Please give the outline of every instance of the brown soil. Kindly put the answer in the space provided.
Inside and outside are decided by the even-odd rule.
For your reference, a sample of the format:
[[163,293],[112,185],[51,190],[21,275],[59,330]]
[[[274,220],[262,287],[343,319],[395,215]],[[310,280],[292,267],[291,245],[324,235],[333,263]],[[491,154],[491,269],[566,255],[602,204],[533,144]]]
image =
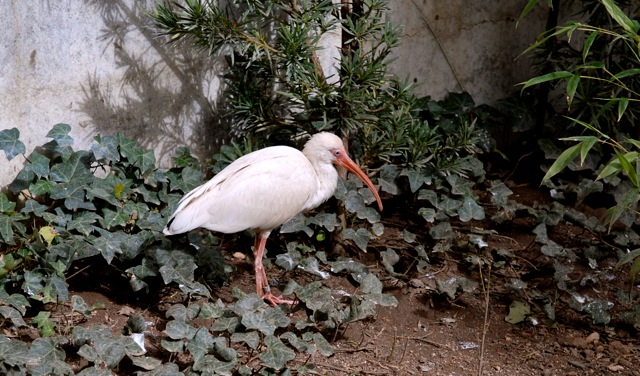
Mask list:
[[[609,375],[640,375],[640,343],[633,328],[594,326],[588,318],[568,308],[561,293],[556,304],[556,321],[548,324],[540,307],[532,307],[532,316],[539,320],[535,326],[532,320],[513,325],[505,321],[513,295],[507,292],[504,283],[527,272],[538,272],[527,282],[541,289],[554,287],[553,270],[544,269],[550,261],[542,255],[531,231],[535,225],[532,220],[523,220],[500,229],[496,235],[485,237],[490,247],[509,249],[519,260],[504,270],[493,271],[491,275],[471,268],[454,252],[434,257],[431,270],[425,275],[419,275],[414,271],[406,281],[390,278],[369,252],[361,262],[371,266],[385,284],[386,292],[394,295],[399,303],[397,308],[381,307],[375,319],[354,323],[326,335],[336,353],[330,357],[301,355],[295,362],[315,364],[317,374],[326,375]],[[127,285],[117,286],[107,280],[97,283],[86,280],[80,284],[72,283],[72,294],[81,295],[89,306],[102,305],[89,319],[64,316],[73,325],[105,324],[115,332],[121,331],[129,315],[139,313],[151,324],[145,343],[150,356],[168,356],[159,349],[166,320],[163,312],[171,305],[180,301],[180,294],[172,287],[155,286],[156,296],[141,297],[130,293]],[[480,286],[472,292],[462,293],[453,301],[437,293],[435,281],[461,276],[477,281],[484,279],[490,283],[489,293],[485,294]],[[226,302],[231,302],[230,289],[235,286],[249,293],[254,287],[252,270],[247,261],[235,260],[229,252],[224,256],[238,267],[230,284],[214,292]],[[580,240],[594,235],[568,222],[554,227],[551,238],[569,248]],[[586,292],[604,298],[620,289],[629,289],[627,271],[600,264],[617,276],[608,286],[597,285],[589,286]],[[546,200],[543,192],[526,186],[517,187],[515,199],[528,204]],[[330,280],[334,287],[353,292],[356,288],[345,279],[334,277]],[[462,233],[468,232],[470,227],[495,226],[493,222],[488,222],[461,224],[455,229]],[[267,270],[270,276],[288,278],[276,267]],[[78,357],[74,366],[76,372],[86,366],[86,361]],[[188,365],[189,359],[172,358],[177,364]],[[386,236],[393,237],[393,226],[388,226]],[[122,370],[120,374],[129,374],[130,370]],[[60,310],[71,312],[69,307]]]

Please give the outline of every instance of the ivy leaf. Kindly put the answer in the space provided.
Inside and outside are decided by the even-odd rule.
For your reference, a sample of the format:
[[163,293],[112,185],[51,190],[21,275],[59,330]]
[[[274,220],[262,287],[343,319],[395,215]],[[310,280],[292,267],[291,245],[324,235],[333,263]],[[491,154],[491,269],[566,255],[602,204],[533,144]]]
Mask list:
[[381,217],[379,212],[373,208],[369,207],[363,207],[356,213],[358,218],[361,219],[366,219],[369,223],[373,224],[377,222],[379,222]]
[[475,183],[470,180],[457,175],[453,174],[447,176],[446,180],[452,186],[451,193],[455,195],[459,195],[463,196],[471,193],[471,189]]
[[213,319],[221,317],[224,313],[225,305],[219,298],[215,303],[207,302],[203,303],[200,309],[198,314],[198,318],[206,319],[213,318]]
[[382,282],[372,273],[367,273],[360,281],[360,288],[364,294],[378,294],[382,293]]
[[159,371],[151,374],[155,375],[165,374],[168,375],[185,375],[181,373],[177,367],[171,369],[171,372],[167,372],[167,370],[163,369],[158,369],[163,367],[162,361],[156,358],[144,356],[130,356],[132,363],[136,366],[142,368],[146,370],[154,370]]
[[130,163],[133,163],[135,160],[135,155],[136,153],[134,149],[139,148],[134,140],[130,139],[119,133],[116,136],[116,140],[120,149],[120,153],[123,157],[127,158]]
[[204,176],[200,170],[189,166],[183,169],[179,177],[174,175],[168,174],[170,175],[171,187],[172,190],[179,189],[183,191],[183,192],[187,192],[193,189],[202,184],[202,181]]
[[194,280],[194,272],[197,267],[192,256],[182,251],[177,250],[171,251],[167,251],[159,248],[155,253],[156,262],[161,266],[159,270],[166,285],[173,282],[183,285],[190,286]]
[[60,345],[66,343],[66,340],[61,337],[51,337],[49,338],[36,338],[32,343],[29,353],[30,357],[30,361],[36,364],[40,364],[58,361],[64,361],[65,357],[65,352],[57,347]]
[[232,317],[221,317],[215,320],[210,329],[211,331],[218,332],[222,332],[226,331],[230,333],[235,333],[241,326],[239,317],[234,316]]
[[[144,373],[137,373],[138,375],[153,376],[186,376],[181,371],[180,373],[179,368],[176,364],[172,363],[165,363],[163,364],[159,364],[158,366],[154,367],[152,371]],[[133,365],[138,365],[134,359],[132,359]],[[111,375],[110,371],[108,376],[112,376]]]
[[488,190],[492,193],[491,202],[497,206],[502,207],[507,204],[508,196],[514,193],[502,182],[492,182],[492,187]]
[[58,200],[59,199],[64,199],[64,205],[67,209],[74,210],[80,209],[93,210],[97,210],[93,203],[85,199],[85,191],[83,185],[78,182],[75,183],[64,183],[55,185],[52,189],[51,194],[51,198]]
[[[316,347],[321,354],[326,357],[332,356],[334,353],[334,351],[330,344],[324,337],[321,333],[314,332],[311,336],[311,338],[316,346]],[[308,333],[304,333],[303,337],[306,341]]]
[[73,139],[68,134],[71,130],[71,126],[67,124],[60,123],[53,126],[51,130],[47,133],[46,137],[54,139],[58,144],[58,145],[63,147],[65,146],[69,146],[73,145]]
[[40,204],[37,200],[32,199],[28,199],[25,203],[23,208],[21,209],[21,213],[27,214],[29,213],[33,213],[37,216],[42,216],[42,214],[49,208],[45,205]]
[[261,353],[258,357],[269,367],[278,370],[284,367],[287,362],[295,359],[295,352],[284,344],[279,338],[271,335],[265,337],[264,342],[267,347],[267,350]]
[[177,341],[172,341],[165,339],[161,340],[161,346],[166,350],[172,353],[176,353],[185,351],[184,350],[184,341],[181,340]]
[[40,294],[44,286],[44,279],[43,275],[37,272],[26,270],[23,276],[24,280],[22,287],[23,291],[27,292],[27,295],[33,298]]
[[237,361],[235,360],[227,362],[222,361],[218,359],[212,355],[206,355],[201,358],[199,362],[195,362],[193,365],[193,371],[200,371],[202,375],[212,375],[231,376],[236,365]]
[[449,222],[443,222],[438,224],[429,230],[429,233],[432,238],[436,240],[446,240],[455,238],[455,234]]
[[[26,343],[20,340],[11,339],[5,336],[0,336],[0,358],[4,364],[14,367],[19,368],[31,360],[29,352],[29,348]],[[26,370],[22,373],[26,375]]]
[[346,240],[353,240],[356,245],[364,252],[366,253],[369,240],[373,237],[371,233],[365,228],[360,228],[356,231],[350,228],[343,231],[343,238]]
[[129,216],[124,213],[119,207],[117,211],[110,210],[105,208],[103,211],[104,218],[102,218],[102,223],[105,228],[109,230],[113,229],[115,227],[120,226],[124,227],[129,219]]
[[166,326],[165,331],[170,338],[176,340],[187,339],[191,339],[196,335],[197,329],[183,321],[177,320],[170,320]]
[[418,193],[418,199],[421,200],[426,200],[430,202],[435,208],[436,206],[438,201],[436,192],[433,191],[428,189],[421,189]]
[[53,181],[61,183],[71,183],[77,186],[81,186],[90,182],[95,179],[90,171],[90,163],[92,154],[87,151],[73,152],[66,160],[61,163],[54,165],[51,169],[50,176]]
[[72,304],[72,308],[74,312],[78,312],[82,314],[87,318],[92,316],[91,310],[82,297],[77,295],[73,295],[71,300]]
[[313,236],[314,231],[306,225],[305,217],[303,213],[298,213],[290,220],[286,222],[282,225],[280,229],[280,233],[291,233],[302,232],[306,233],[309,237]]
[[338,221],[336,213],[320,213],[316,215],[307,219],[308,224],[314,224],[326,228],[329,232],[333,232],[336,227],[340,226],[340,222]]
[[186,347],[189,351],[193,357],[195,363],[197,362],[214,348],[214,339],[213,337],[206,328],[199,328],[196,332],[193,338],[188,343]]
[[118,145],[116,137],[112,136],[104,136],[98,135],[93,139],[97,142],[91,145],[91,149],[93,153],[96,160],[103,160],[114,161],[116,162],[120,160],[120,154],[118,151]]
[[83,211],[78,215],[68,222],[66,227],[67,231],[75,230],[86,236],[90,234],[96,228],[93,224],[102,219],[100,216],[95,213],[91,212]]
[[434,208],[421,208],[418,210],[418,214],[422,216],[427,222],[432,223],[434,222],[437,214]]
[[49,294],[45,294],[45,298],[44,302],[53,302],[68,301],[68,286],[65,280],[57,275],[51,275],[48,280],[45,286],[45,291]]
[[446,214],[451,216],[457,212],[458,208],[462,206],[462,201],[453,199],[449,197],[444,197],[436,206],[436,208],[445,212]]
[[44,226],[39,229],[38,233],[42,238],[48,245],[51,245],[56,236],[56,232],[54,230],[51,226]]
[[16,203],[10,201],[7,196],[3,193],[0,192],[0,213],[8,213],[13,212],[14,208],[15,210]]
[[50,171],[50,165],[49,167],[50,160],[45,156],[37,152],[33,152],[28,158],[28,162],[24,168],[26,171],[34,173],[39,179],[48,175]]
[[[287,327],[290,323],[290,319],[285,315],[283,311],[278,308],[272,307],[268,307],[252,312],[246,312],[242,317],[241,322],[248,330],[255,329],[266,335],[273,335],[276,329],[280,327]],[[252,297],[253,295],[248,295]]]
[[394,274],[395,274],[394,267],[393,267],[400,259],[400,258],[394,249],[388,248],[384,251],[381,251],[380,253],[382,257],[382,264],[389,273]]
[[530,306],[525,302],[515,300],[511,304],[509,310],[509,314],[505,317],[505,321],[511,324],[516,324],[521,322],[525,320],[526,318],[531,312]]
[[140,150],[137,156],[137,164],[143,174],[147,173],[155,168],[156,160],[155,155],[153,150],[146,149],[148,150]]
[[52,337],[56,334],[54,328],[55,330],[56,324],[52,321],[48,319],[51,317],[51,312],[47,311],[41,311],[31,320],[37,325],[40,332],[40,337]]
[[[230,339],[232,343],[236,343],[240,342],[244,343],[252,349],[256,350],[260,344],[260,334],[256,331],[251,331],[249,332],[243,332],[241,333],[237,332],[232,334]],[[282,335],[289,333],[295,335],[291,332],[287,332]]]
[[399,176],[406,176],[409,182],[411,192],[415,193],[419,189],[423,186],[424,183],[428,183],[430,180],[430,176],[425,176],[423,172],[418,170],[412,169],[403,169]]
[[485,213],[482,207],[479,206],[474,199],[468,197],[464,201],[461,206],[458,210],[459,217],[461,221],[466,222],[470,221],[472,219],[477,220],[481,220],[485,218]]
[[49,180],[44,179],[40,179],[35,182],[28,185],[28,189],[31,194],[35,196],[47,194],[50,194],[53,189],[56,185],[56,183]]
[[0,313],[5,319],[9,319],[17,327],[23,327],[28,326],[22,317],[21,313],[16,309],[12,307],[6,306],[0,306]]
[[455,278],[451,278],[447,280],[439,280],[441,279],[436,280],[436,287],[438,292],[446,294],[450,300],[455,300],[457,291],[460,286]]
[[120,240],[121,234],[114,233],[104,230],[100,228],[95,228],[101,235],[93,240],[93,245],[103,256],[109,265],[117,253],[122,253]]
[[191,305],[188,307],[186,307],[182,304],[173,304],[167,311],[165,315],[168,318],[173,318],[179,321],[187,322],[193,320],[197,316],[200,309],[197,305]]
[[[0,301],[11,306],[20,312],[21,316],[26,314],[26,308],[31,306],[25,296],[21,294],[15,293],[10,295],[9,296],[3,288],[0,291]],[[5,259],[8,257],[5,255]]]
[[100,338],[96,340],[93,344],[96,352],[99,357],[99,360],[104,362],[111,368],[116,367],[124,357],[126,354],[124,346],[121,341],[114,338],[108,337],[106,338]]
[[4,130],[0,131],[0,150],[3,150],[8,160],[12,160],[17,155],[26,153],[26,148],[24,144],[19,139],[20,133],[18,129],[14,127],[14,128]]

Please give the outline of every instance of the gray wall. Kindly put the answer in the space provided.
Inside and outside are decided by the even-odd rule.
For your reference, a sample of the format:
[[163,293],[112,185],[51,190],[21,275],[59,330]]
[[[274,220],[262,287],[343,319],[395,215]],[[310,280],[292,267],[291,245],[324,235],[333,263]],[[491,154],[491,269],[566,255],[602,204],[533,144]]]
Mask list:
[[[168,166],[175,147],[187,145],[201,158],[210,157],[222,135],[214,133],[218,119],[216,103],[221,80],[215,74],[221,62],[213,60],[189,47],[168,46],[156,37],[145,12],[153,7],[153,0],[90,0],[24,1],[13,0],[0,2],[0,11],[6,23],[0,36],[0,61],[3,68],[0,77],[0,129],[18,128],[29,152],[46,141],[46,133],[56,123],[70,123],[76,148],[86,148],[96,134],[123,133],[138,140],[142,146],[155,149],[161,165]],[[452,91],[468,91],[478,103],[490,103],[513,92],[514,84],[529,78],[527,60],[513,60],[532,41],[544,25],[545,9],[537,9],[517,30],[514,23],[526,1],[500,0],[390,0],[393,21],[404,25],[402,43],[394,69],[396,74],[421,82],[418,93],[439,99]],[[0,152],[0,187],[14,178],[24,162],[21,156],[9,161]]]

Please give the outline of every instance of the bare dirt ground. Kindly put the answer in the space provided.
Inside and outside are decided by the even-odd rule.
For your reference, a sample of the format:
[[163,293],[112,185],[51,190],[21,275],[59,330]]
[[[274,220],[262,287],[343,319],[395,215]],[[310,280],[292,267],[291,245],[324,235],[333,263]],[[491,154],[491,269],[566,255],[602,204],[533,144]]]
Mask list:
[[[382,267],[378,267],[374,251],[362,256],[361,262],[370,266],[385,284],[386,292],[394,295],[399,303],[397,308],[380,307],[376,319],[354,323],[324,335],[334,346],[335,354],[329,357],[299,355],[296,364],[313,363],[319,375],[607,375],[640,375],[640,344],[635,328],[594,326],[588,318],[570,309],[559,295],[556,304],[556,322],[547,324],[539,307],[534,307],[532,314],[539,320],[536,325],[530,320],[514,325],[505,321],[513,296],[507,293],[504,284],[512,277],[522,275],[514,269],[496,271],[489,277],[465,266],[459,255],[447,252],[432,261],[433,270],[424,275],[413,274],[405,281],[389,277]],[[180,300],[176,288],[159,286],[153,296],[142,297],[131,293],[123,278],[112,278],[91,273],[75,275],[71,280],[72,294],[81,295],[89,306],[101,305],[90,319],[78,319],[77,325],[106,324],[115,332],[122,330],[129,315],[139,313],[150,323],[146,343],[149,354],[187,366],[190,359],[168,359],[159,344],[167,320],[164,314],[167,308]],[[532,221],[523,220],[499,229],[498,234],[487,238],[490,247],[507,248],[522,260],[523,270],[537,271],[527,282],[541,288],[554,288],[553,269],[549,270],[531,231],[535,225]],[[436,292],[435,280],[462,276],[477,281],[488,280],[491,286],[487,295],[480,286],[472,292],[464,292],[453,301]],[[235,286],[249,293],[254,288],[252,269],[248,262],[235,259],[226,251],[227,260],[237,266],[230,284],[213,293],[227,302],[231,302],[230,288]],[[583,229],[565,223],[554,227],[550,237],[566,247],[586,236],[594,236]],[[611,272],[617,276],[610,285],[592,287],[601,298],[629,287],[627,272],[611,267]],[[544,198],[544,193],[533,187],[517,187],[516,198],[529,203]],[[347,279],[331,278],[334,287],[352,291],[356,288]],[[278,268],[272,267],[267,273],[277,278],[287,278]],[[78,356],[73,367],[79,370],[88,364]],[[492,226],[490,221],[459,226]],[[118,374],[130,374],[131,370],[124,367]],[[464,227],[455,229],[464,233]],[[295,274],[293,278],[305,278]],[[389,230],[393,225],[385,224]]]

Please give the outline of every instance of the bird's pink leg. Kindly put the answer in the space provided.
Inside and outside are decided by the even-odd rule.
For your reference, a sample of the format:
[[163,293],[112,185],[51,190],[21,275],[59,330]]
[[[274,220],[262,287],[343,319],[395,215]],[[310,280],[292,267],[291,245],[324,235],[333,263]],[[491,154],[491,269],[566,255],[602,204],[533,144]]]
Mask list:
[[282,296],[276,296],[272,294],[270,288],[262,260],[263,259],[264,251],[269,233],[256,233],[254,245],[254,268],[256,283],[256,290],[257,294],[272,305],[275,306],[279,304],[287,304],[292,305],[298,303],[291,300],[283,299]]

